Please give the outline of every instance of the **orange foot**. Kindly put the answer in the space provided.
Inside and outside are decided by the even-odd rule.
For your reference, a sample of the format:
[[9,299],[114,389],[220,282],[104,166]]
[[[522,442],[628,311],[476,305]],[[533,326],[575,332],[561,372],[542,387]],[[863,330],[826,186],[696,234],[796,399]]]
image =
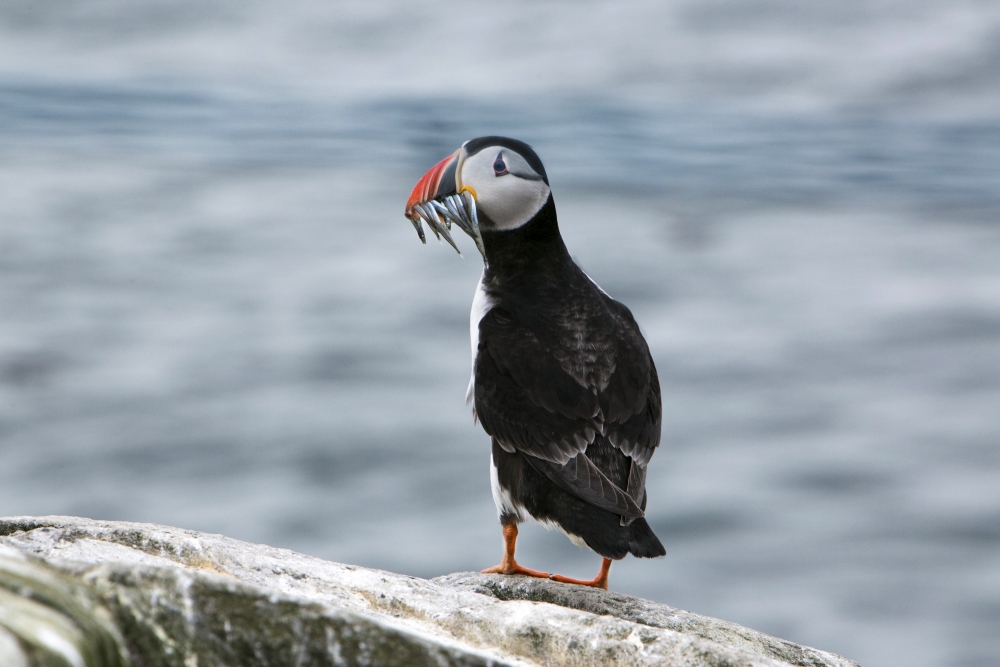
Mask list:
[[583,580],[575,579],[556,574],[549,575],[549,579],[559,582],[593,587],[608,590],[608,576],[611,563],[611,559],[604,557],[599,574],[592,580]]
[[508,575],[517,574],[540,578],[549,578],[549,573],[529,569],[521,566],[515,560],[514,555],[518,530],[516,524],[508,524],[503,527],[503,532],[505,543],[505,553],[501,563],[499,565],[482,570],[481,573],[503,574]]
[[525,568],[514,562],[509,563],[505,563],[482,570],[481,573],[488,574],[523,575],[540,578],[549,578],[556,575],[551,575],[548,573]]

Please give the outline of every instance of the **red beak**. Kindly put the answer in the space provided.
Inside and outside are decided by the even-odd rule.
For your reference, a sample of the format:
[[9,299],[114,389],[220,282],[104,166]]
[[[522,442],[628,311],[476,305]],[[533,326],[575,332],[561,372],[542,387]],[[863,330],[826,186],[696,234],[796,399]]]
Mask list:
[[442,160],[424,174],[413,189],[407,202],[404,214],[408,218],[414,216],[413,206],[429,201],[439,196],[439,191],[442,185],[450,192],[454,192],[455,183],[448,183],[442,184],[442,177],[453,162],[457,160],[458,151]]

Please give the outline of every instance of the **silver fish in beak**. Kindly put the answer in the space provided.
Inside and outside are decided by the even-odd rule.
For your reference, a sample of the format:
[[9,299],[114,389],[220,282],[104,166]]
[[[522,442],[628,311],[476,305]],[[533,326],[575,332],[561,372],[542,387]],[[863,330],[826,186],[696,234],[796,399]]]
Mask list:
[[479,228],[475,191],[470,187],[462,187],[458,180],[459,167],[464,154],[461,148],[455,153],[436,164],[421,178],[413,189],[407,202],[404,214],[414,226],[422,242],[426,243],[423,225],[427,225],[439,240],[443,237],[455,250],[461,254],[450,233],[453,224],[470,236],[485,259],[485,252]]

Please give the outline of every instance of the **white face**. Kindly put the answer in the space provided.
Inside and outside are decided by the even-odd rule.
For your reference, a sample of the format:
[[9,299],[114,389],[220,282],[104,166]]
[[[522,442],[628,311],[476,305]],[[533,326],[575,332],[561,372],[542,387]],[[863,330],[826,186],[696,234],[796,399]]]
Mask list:
[[461,185],[473,187],[476,194],[477,206],[495,225],[498,230],[516,229],[531,220],[547,201],[550,190],[540,175],[533,170],[519,153],[501,146],[490,146],[463,160],[460,176]]

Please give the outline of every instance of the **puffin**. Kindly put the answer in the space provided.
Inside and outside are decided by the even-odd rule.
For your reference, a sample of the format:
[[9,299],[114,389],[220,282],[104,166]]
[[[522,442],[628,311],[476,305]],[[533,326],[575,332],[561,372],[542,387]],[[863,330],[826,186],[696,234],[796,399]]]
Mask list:
[[[607,293],[573,261],[560,234],[556,209],[546,172],[534,149],[522,141],[497,135],[467,140],[459,149],[432,167],[414,186],[404,212],[426,244],[423,224],[458,250],[450,233],[454,225],[471,236],[484,260],[484,269],[473,298],[470,319],[472,373],[466,397],[474,418],[491,438],[490,482],[505,545],[502,562],[481,572],[544,578],[607,590],[611,562],[625,557],[654,558],[666,552],[644,517],[647,500],[645,472],[661,438],[661,394],[656,368],[647,344],[630,310]],[[575,545],[588,547],[603,558],[599,572],[593,580],[581,580],[523,567],[514,559],[519,524],[528,519],[562,530]]]

